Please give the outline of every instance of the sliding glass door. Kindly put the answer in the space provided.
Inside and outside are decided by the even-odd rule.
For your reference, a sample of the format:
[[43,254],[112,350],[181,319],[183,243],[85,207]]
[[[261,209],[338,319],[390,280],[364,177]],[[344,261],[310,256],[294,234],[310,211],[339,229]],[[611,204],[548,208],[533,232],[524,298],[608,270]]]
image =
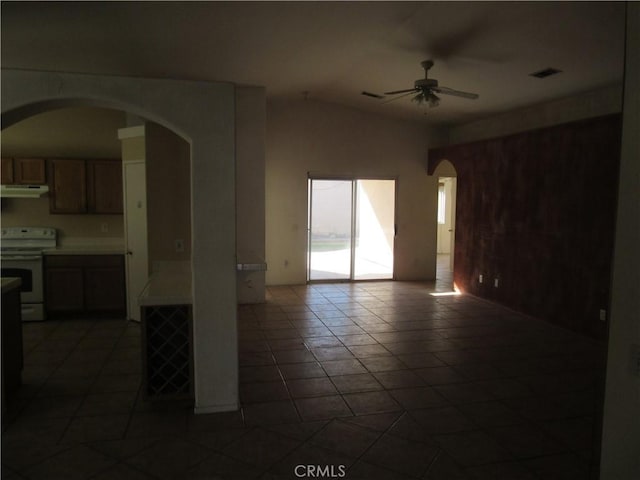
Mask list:
[[391,279],[393,275],[393,247],[395,223],[395,180],[363,179],[333,179],[311,178],[309,182],[309,239],[308,280],[313,281],[323,281],[378,279]]
[[353,228],[352,213],[353,186],[351,181],[312,179],[308,182],[310,186],[309,229],[309,280],[347,280],[351,278],[351,266],[352,232]]
[[393,253],[395,230],[395,180],[362,180],[356,180],[355,217],[356,222],[355,235],[354,268],[352,278],[357,279],[391,279],[393,275]]

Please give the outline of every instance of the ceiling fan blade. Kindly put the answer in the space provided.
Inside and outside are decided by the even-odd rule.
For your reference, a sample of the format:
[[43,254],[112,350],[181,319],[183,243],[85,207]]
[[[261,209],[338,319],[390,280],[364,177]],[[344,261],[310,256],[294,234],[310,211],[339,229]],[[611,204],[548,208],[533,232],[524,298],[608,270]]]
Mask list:
[[469,99],[475,99],[480,98],[478,94],[460,91],[452,89],[445,87],[432,87],[431,89],[435,92]]
[[406,97],[410,95],[414,95],[416,92],[416,90],[414,89],[409,91],[404,91],[405,93],[401,95],[399,95],[383,102],[381,103],[384,104],[389,103],[396,100]]
[[379,94],[366,91],[362,91],[361,94],[362,95],[378,99],[380,99],[384,98],[384,96]]
[[384,92],[385,95],[393,95],[410,92],[415,92],[420,90],[414,87],[414,88],[402,90],[388,92]]

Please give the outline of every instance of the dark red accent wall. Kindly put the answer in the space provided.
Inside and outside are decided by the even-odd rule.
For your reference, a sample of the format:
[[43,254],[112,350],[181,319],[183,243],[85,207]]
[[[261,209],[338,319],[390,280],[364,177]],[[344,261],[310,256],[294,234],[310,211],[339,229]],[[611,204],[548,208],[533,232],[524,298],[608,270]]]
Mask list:
[[[457,195],[454,280],[461,290],[501,303],[517,310],[599,338],[606,336],[606,323],[599,320],[600,309],[608,309],[620,151],[621,115],[611,115],[478,142],[429,150],[429,174],[443,158],[449,160],[457,170]],[[496,277],[499,281],[498,289],[493,286]],[[479,283],[479,274],[484,276],[484,283]]]

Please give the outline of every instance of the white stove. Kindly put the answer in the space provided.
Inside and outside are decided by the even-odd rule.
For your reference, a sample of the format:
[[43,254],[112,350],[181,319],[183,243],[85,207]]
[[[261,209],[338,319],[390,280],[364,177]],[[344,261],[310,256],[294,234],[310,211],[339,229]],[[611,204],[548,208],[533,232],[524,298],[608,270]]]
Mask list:
[[1,230],[0,254],[1,272],[2,277],[19,277],[22,281],[21,291],[22,321],[37,321],[45,319],[43,279],[43,251],[56,247],[57,237],[55,228],[44,227],[6,227]]

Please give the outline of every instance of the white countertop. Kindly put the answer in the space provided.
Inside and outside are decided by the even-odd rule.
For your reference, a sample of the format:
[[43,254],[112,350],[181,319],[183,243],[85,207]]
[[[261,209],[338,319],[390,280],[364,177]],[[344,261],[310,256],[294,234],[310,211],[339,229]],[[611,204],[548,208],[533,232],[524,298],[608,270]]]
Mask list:
[[174,305],[188,305],[192,304],[191,278],[191,271],[185,271],[179,272],[173,271],[163,271],[152,274],[145,288],[139,297],[139,306]]
[[20,286],[22,282],[21,278],[17,277],[1,277],[1,292],[2,294]]
[[120,255],[125,254],[126,250],[123,238],[117,237],[64,237],[58,238],[57,247],[43,251],[45,255]]
[[60,246],[54,249],[50,249],[43,251],[44,255],[121,255],[125,254],[125,250],[123,246],[107,245],[86,245],[82,246],[78,245],[72,245],[68,246]]

